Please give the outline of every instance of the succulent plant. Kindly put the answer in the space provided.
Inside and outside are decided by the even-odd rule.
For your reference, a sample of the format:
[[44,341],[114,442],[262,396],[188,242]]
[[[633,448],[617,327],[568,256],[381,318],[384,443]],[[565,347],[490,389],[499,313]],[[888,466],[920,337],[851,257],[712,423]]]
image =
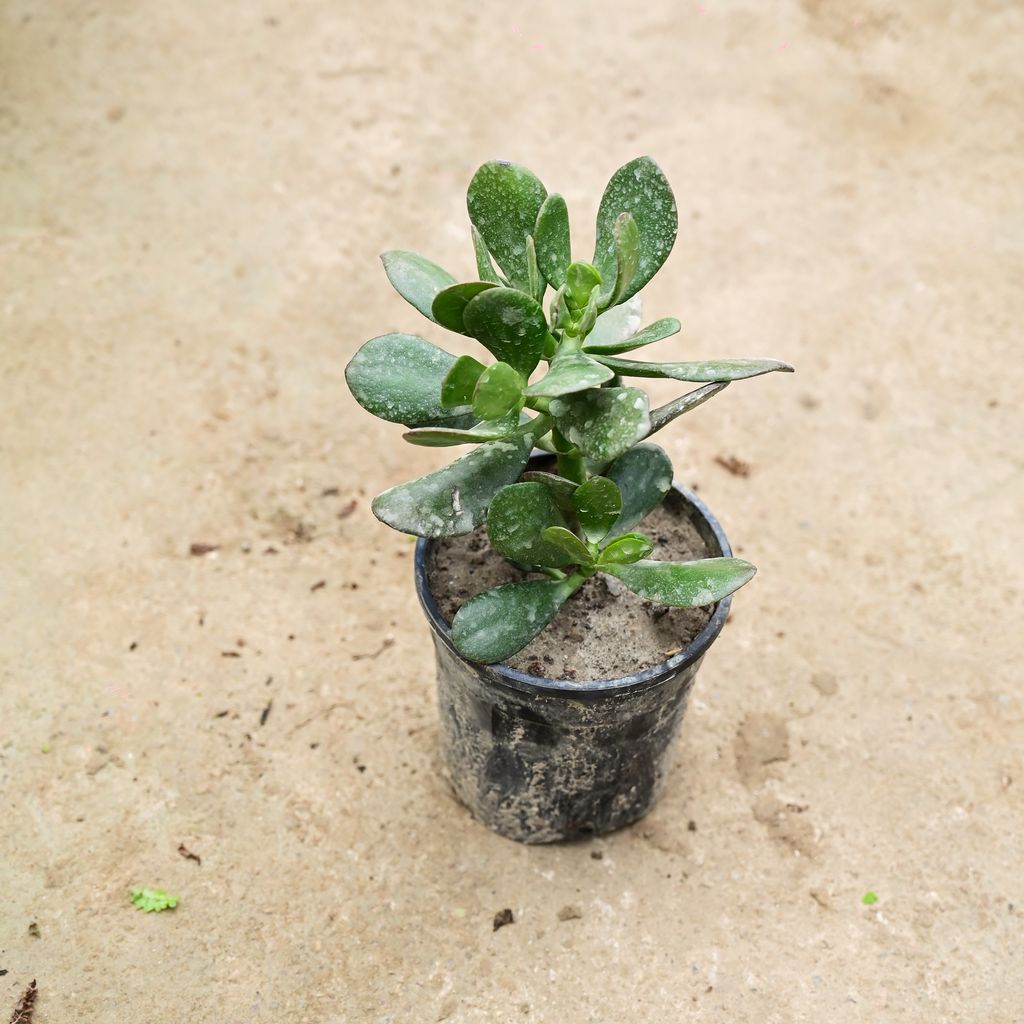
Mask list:
[[[646,439],[739,379],[793,368],[772,358],[656,363],[621,356],[679,332],[679,321],[670,317],[641,328],[639,291],[666,261],[677,234],[677,204],[664,174],[652,159],[640,156],[614,173],[599,205],[593,262],[573,261],[566,203],[526,168],[503,161],[487,162],[474,174],[467,195],[478,280],[460,282],[430,260],[412,252],[390,251],[381,256],[387,275],[400,295],[436,324],[477,340],[494,359],[489,364],[467,355],[456,357],[414,334],[387,334],[366,342],[346,367],[347,384],[357,401],[374,415],[406,426],[405,441],[429,447],[472,445],[474,450],[441,469],[381,493],[371,505],[376,516],[397,530],[431,539],[460,535],[485,524],[493,549],[536,577],[487,590],[462,605],[452,623],[453,642],[465,658],[486,663],[505,661],[531,641],[585,580],[599,571],[615,577],[646,600],[687,608],[717,602],[749,581],[756,569],[737,558],[713,558],[684,563],[649,560],[654,544],[635,528],[663,500],[672,483],[672,467],[666,452]],[[703,385],[653,410],[643,389],[624,384],[624,378],[666,378]],[[557,473],[523,472],[535,446],[557,456]],[[545,293],[554,290],[545,312]]]

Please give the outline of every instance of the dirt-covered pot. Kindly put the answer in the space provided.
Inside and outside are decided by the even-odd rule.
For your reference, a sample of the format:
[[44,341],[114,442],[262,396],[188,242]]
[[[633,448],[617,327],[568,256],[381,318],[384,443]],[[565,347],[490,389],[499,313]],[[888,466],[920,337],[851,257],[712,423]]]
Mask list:
[[[674,742],[700,662],[726,622],[731,598],[719,601],[703,630],[679,653],[660,664],[623,678],[586,682],[545,679],[506,667],[469,662],[456,651],[447,625],[428,586],[428,566],[432,541],[420,539],[416,547],[415,576],[418,595],[431,627],[436,654],[442,746],[446,768],[456,794],[476,818],[504,836],[526,843],[544,843],[610,832],[642,818],[659,798],[669,770]],[[689,518],[708,547],[708,557],[731,556],[730,546],[717,520],[695,495],[676,484],[664,500],[670,511]]]

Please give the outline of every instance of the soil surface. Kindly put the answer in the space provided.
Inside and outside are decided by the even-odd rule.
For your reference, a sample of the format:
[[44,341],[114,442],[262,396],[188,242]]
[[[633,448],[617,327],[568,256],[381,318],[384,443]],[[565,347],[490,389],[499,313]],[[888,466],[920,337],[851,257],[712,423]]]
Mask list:
[[[605,1024],[1021,1024],[1024,936],[1024,695],[1021,684],[1024,247],[1021,212],[1024,6],[875,0],[591,3],[575,18],[550,3],[414,5],[406,1],[8,3],[0,16],[0,971],[0,1021],[37,979],[36,1024]],[[740,555],[759,567],[700,669],[663,801],[636,827],[583,844],[526,849],[472,822],[438,774],[433,652],[412,582],[413,544],[373,520],[372,495],[448,462],[453,452],[412,447],[348,398],[342,369],[366,338],[402,330],[479,357],[479,347],[428,322],[391,290],[376,256],[393,247],[421,252],[464,280],[476,276],[463,195],[476,166],[493,157],[522,161],[568,200],[576,257],[589,257],[600,191],[613,170],[642,152],[658,159],[677,193],[681,231],[671,258],[645,292],[645,323],[677,315],[684,331],[644,351],[644,358],[780,357],[798,372],[738,382],[658,435],[682,483],[697,485]],[[128,898],[137,885],[180,896],[177,909],[145,915]],[[643,381],[658,403],[683,392],[673,382]]]
[[[511,667],[543,678],[585,681],[618,678],[661,663],[687,645],[707,623],[714,607],[688,609],[663,607],[644,600],[612,578],[600,573],[586,581],[538,636],[506,663]],[[459,607],[479,592],[518,580],[543,577],[521,572],[490,548],[484,527],[471,534],[434,543],[428,569],[428,581],[442,614],[450,624]],[[636,528],[656,544],[650,557],[668,561],[688,561],[709,556],[707,547],[691,521],[661,505]]]

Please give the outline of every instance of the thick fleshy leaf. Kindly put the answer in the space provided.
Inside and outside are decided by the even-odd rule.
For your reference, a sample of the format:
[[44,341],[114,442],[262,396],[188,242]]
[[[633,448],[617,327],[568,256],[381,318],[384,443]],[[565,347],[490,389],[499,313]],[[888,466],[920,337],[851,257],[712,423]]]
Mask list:
[[570,563],[588,567],[594,560],[594,557],[581,539],[565,527],[554,526],[545,528],[543,532],[543,537],[546,542],[557,547],[564,552]]
[[616,254],[616,278],[609,305],[617,305],[623,297],[628,295],[630,286],[638,270],[640,254],[640,243],[639,230],[635,221],[629,212],[622,212],[616,220],[613,231]]
[[443,289],[455,283],[456,279],[445,270],[419,254],[398,250],[382,253],[381,259],[389,280],[402,297],[427,317],[433,320],[432,305],[435,296]]
[[603,279],[602,294],[611,298],[616,280],[616,250],[614,233],[617,219],[622,212],[630,212],[637,225],[639,237],[638,267],[629,285],[617,300],[622,301],[635,294],[651,279],[667,258],[675,241],[678,224],[676,204],[672,191],[663,173],[656,163],[648,157],[641,157],[626,164],[613,175],[603,195],[597,218],[597,234],[594,262]]
[[578,312],[585,308],[594,289],[601,287],[602,277],[593,265],[583,262],[574,262],[568,267],[566,275],[566,297],[570,310]]
[[626,533],[640,523],[664,498],[671,487],[673,471],[670,459],[663,449],[654,444],[639,444],[628,450],[607,467],[606,475],[616,483],[622,494],[622,509],[611,531],[615,535]]
[[571,322],[571,316],[566,298],[567,287],[564,283],[558,289],[552,298],[549,308],[550,326],[551,330],[566,328]]
[[473,395],[472,406],[474,414],[483,419],[496,419],[521,408],[524,379],[514,368],[503,362],[498,362],[486,368],[479,378]]
[[524,394],[531,397],[555,397],[585,390],[611,380],[614,375],[613,371],[578,351],[563,350],[556,353],[545,376],[535,383],[526,388]]
[[412,427],[432,425],[442,425],[460,428],[468,427],[475,421],[466,408],[442,409],[440,397],[442,383],[455,362],[455,357],[419,337],[405,334],[388,334],[371,339],[362,346],[346,367],[345,374],[349,388],[361,406],[380,418]]
[[529,285],[526,244],[526,237],[533,234],[539,211],[548,192],[533,173],[524,167],[506,161],[491,161],[481,166],[474,175],[468,190],[467,205],[470,218],[494,259],[515,287],[527,290]]
[[496,492],[517,479],[526,463],[534,440],[533,433],[526,431],[484,444],[447,466],[423,477],[387,490],[374,499],[371,509],[380,520],[400,531],[426,537],[452,536],[467,533],[483,522],[488,505]]
[[403,434],[403,438],[410,443],[427,447],[447,447],[468,444],[478,444],[508,436],[520,426],[520,416],[514,412],[499,419],[482,421],[467,429],[459,430],[436,427],[425,427],[413,429]]
[[494,496],[487,513],[487,531],[492,547],[507,559],[522,564],[557,568],[570,564],[571,560],[561,547],[548,543],[541,532],[548,527],[565,525],[565,520],[551,492],[544,484],[535,482],[521,482],[505,487]]
[[452,622],[452,639],[459,652],[470,660],[488,664],[504,661],[522,649],[549,623],[582,581],[571,577],[565,580],[529,580],[511,583],[481,593],[462,606]]
[[592,543],[598,543],[606,537],[618,518],[622,507],[622,496],[616,483],[607,477],[595,476],[583,483],[574,494],[574,505],[578,521],[586,539]]
[[484,365],[472,357],[464,355],[457,358],[444,378],[441,387],[441,405],[445,408],[470,404],[479,378],[485,369]]
[[730,382],[724,381],[710,384],[690,392],[662,406],[656,408],[650,412],[650,429],[645,436],[649,436],[662,428],[677,417],[690,411],[702,404],[721,391],[728,387]]
[[616,563],[621,564],[633,563],[648,556],[653,549],[653,542],[642,533],[627,533],[612,540],[603,550],[600,557],[600,564]]
[[793,367],[785,362],[768,359],[744,359],[659,363],[625,360],[610,356],[594,354],[598,359],[621,376],[656,378],[668,378],[690,382],[712,382],[744,379],[775,371],[793,372]]
[[468,335],[469,333],[465,326],[463,317],[465,308],[474,297],[487,289],[496,287],[495,283],[481,281],[455,284],[438,292],[434,299],[431,309],[431,317],[438,323],[452,331]]
[[575,515],[573,496],[579,484],[558,475],[539,471],[529,471],[522,474],[522,481],[540,483],[547,487],[556,503],[562,511]]
[[643,391],[633,388],[599,388],[560,398],[550,400],[550,410],[560,433],[587,457],[598,462],[606,462],[616,458],[645,436],[650,429],[647,395]]
[[567,268],[571,262],[570,239],[570,231],[567,207],[564,198],[557,193],[553,193],[544,200],[538,215],[534,236],[538,266],[546,281],[556,290],[565,282]]
[[497,284],[501,283],[499,276],[494,269],[490,255],[483,240],[475,226],[471,225],[471,233],[474,246],[475,257],[480,280]]
[[[595,337],[598,328],[588,336],[583,345],[585,351],[594,355],[612,355],[633,350],[665,339],[679,332],[682,325],[674,318],[663,318],[636,333],[614,341],[603,342]],[[614,308],[600,317],[597,326],[611,313],[627,308],[628,303]]]
[[509,364],[527,377],[533,372],[542,355],[548,330],[542,307],[530,296],[516,289],[492,288],[477,295],[465,308],[464,321],[468,332],[489,350],[496,358]]
[[642,300],[638,294],[617,306],[611,307],[599,315],[592,330],[588,334],[584,342],[584,348],[588,350],[598,347],[617,344],[635,335],[642,323]]
[[582,337],[584,337],[592,330],[595,325],[600,312],[600,294],[598,288],[594,288],[582,313],[576,326],[576,333]]
[[697,607],[717,602],[737,590],[751,579],[757,570],[747,561],[735,558],[711,558],[686,563],[643,560],[630,564],[602,564],[602,570],[618,578],[636,593],[647,600],[676,607]]
[[527,240],[528,294],[535,298],[539,303],[543,301],[543,294],[546,287],[546,282],[538,268],[534,238],[528,235]]

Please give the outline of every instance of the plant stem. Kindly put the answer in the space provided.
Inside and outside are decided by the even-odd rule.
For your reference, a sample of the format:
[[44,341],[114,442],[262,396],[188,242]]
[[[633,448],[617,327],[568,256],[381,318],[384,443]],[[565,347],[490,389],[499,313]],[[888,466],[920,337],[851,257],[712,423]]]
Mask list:
[[545,575],[554,580],[562,580],[566,578],[566,574],[559,569],[536,566],[537,571]]
[[587,478],[587,471],[583,457],[576,448],[568,452],[558,454],[558,472],[560,476],[579,484],[586,482]]

